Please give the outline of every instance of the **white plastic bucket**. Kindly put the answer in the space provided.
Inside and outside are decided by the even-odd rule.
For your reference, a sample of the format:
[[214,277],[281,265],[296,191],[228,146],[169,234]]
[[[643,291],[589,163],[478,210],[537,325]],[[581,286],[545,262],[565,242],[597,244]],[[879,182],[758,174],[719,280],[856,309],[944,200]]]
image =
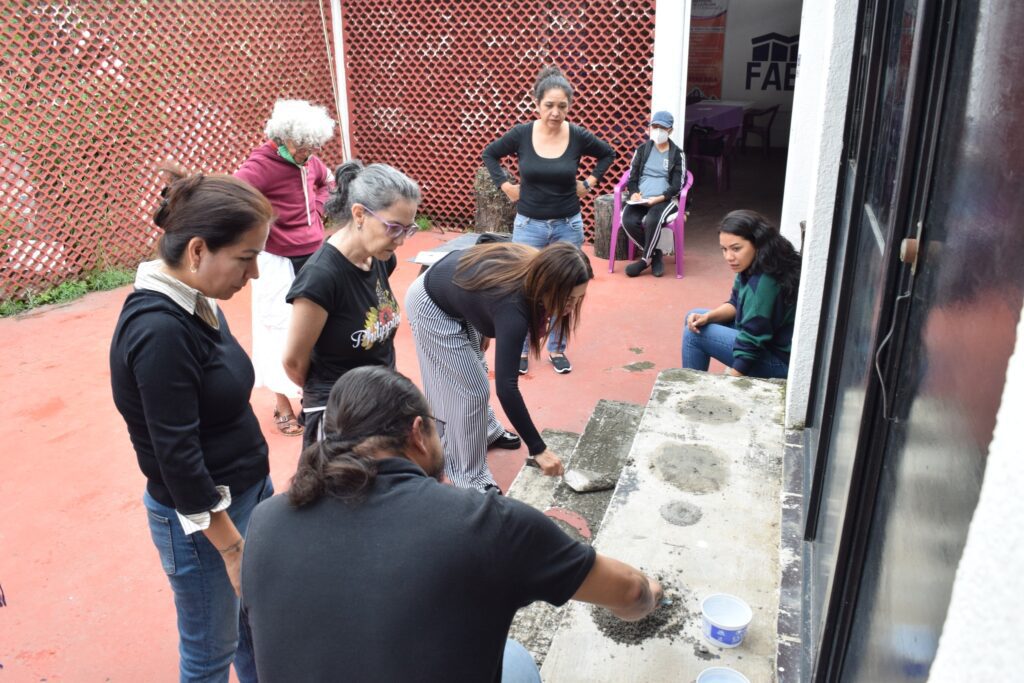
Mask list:
[[697,676],[696,683],[750,683],[749,679],[741,673],[726,667],[712,667],[704,670]]
[[733,648],[741,644],[753,616],[751,608],[741,599],[732,595],[721,593],[717,593],[708,596],[701,601],[702,624],[702,630],[704,637],[714,645],[725,648]]

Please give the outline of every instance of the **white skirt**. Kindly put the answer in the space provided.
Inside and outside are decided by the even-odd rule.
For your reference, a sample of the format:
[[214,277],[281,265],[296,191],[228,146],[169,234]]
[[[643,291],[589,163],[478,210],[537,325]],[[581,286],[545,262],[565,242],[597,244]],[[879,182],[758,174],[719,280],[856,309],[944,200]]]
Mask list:
[[292,284],[295,274],[291,261],[287,258],[262,251],[257,258],[259,277],[250,281],[252,288],[252,360],[255,372],[255,387],[265,386],[276,393],[297,399],[300,395],[300,388],[289,379],[284,371],[283,358],[291,315],[292,306],[286,302],[286,296]]

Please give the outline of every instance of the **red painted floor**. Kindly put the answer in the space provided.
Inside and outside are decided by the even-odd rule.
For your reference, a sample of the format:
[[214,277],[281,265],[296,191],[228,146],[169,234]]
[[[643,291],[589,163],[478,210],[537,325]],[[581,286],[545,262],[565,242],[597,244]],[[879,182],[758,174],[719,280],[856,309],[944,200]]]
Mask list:
[[[0,348],[4,349],[0,388],[7,401],[0,458],[0,580],[9,604],[0,611],[0,681],[168,681],[176,679],[177,642],[171,594],[149,537],[141,496],[144,486],[122,421],[111,403],[107,357],[110,336],[128,288],[90,295],[70,305],[38,310],[21,318],[0,320]],[[580,431],[599,398],[646,403],[658,370],[680,365],[681,321],[689,307],[717,304],[728,297],[732,277],[720,259],[713,222],[691,220],[687,233],[686,278],[674,279],[672,258],[667,259],[666,277],[626,279],[620,263],[614,276],[608,274],[606,260],[592,258],[596,276],[585,301],[579,335],[568,351],[575,371],[557,376],[546,362],[536,363],[520,383],[538,427]],[[300,440],[279,435],[272,424],[272,395],[260,388],[252,399],[270,444],[272,473],[278,491],[286,490],[298,453]],[[415,236],[401,249],[394,284],[400,301],[419,268],[404,261],[444,237],[426,233]],[[230,325],[245,347],[249,345],[249,294],[247,289],[223,306]],[[489,460],[500,485],[507,488],[521,465],[526,450],[495,452]],[[399,370],[420,381],[409,328],[401,327],[397,338]]]

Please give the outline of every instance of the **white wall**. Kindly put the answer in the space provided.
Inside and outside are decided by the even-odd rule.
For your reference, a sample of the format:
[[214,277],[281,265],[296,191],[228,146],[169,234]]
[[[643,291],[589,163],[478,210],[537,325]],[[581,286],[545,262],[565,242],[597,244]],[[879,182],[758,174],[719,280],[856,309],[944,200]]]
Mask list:
[[[794,100],[794,90],[777,90],[772,83],[766,89],[762,89],[769,67],[768,63],[754,66],[752,73],[761,73],[750,80],[750,89],[747,88],[748,63],[752,60],[752,38],[774,32],[788,37],[801,33],[801,0],[730,0],[728,9],[724,53],[722,99],[755,101],[758,108],[780,104],[780,110],[775,120],[771,136],[773,147],[784,146],[788,143],[790,115]],[[816,38],[817,24],[804,24],[808,29],[808,38]],[[806,5],[823,5],[815,0],[807,0]],[[777,65],[784,80],[785,65]],[[749,139],[754,144],[761,143],[758,137]],[[659,11],[668,3],[659,3]],[[801,34],[801,50],[804,36]]]
[[685,126],[679,124],[684,118],[689,39],[690,2],[660,2],[657,7],[653,56],[652,99],[651,112],[666,110],[672,113],[677,123],[673,130],[672,139],[682,147]]
[[1008,365],[1002,400],[987,460],[982,488],[958,570],[943,631],[929,677],[931,682],[992,681],[1019,680],[1024,668],[1024,645],[1020,643],[1024,611],[1024,592],[1019,583],[1024,571],[1024,495],[1024,460],[1021,456],[1024,442],[1024,344],[1024,314],[1023,310],[1017,330],[1016,349]]
[[786,423],[790,428],[803,426],[806,414],[834,211],[837,179],[841,156],[857,9],[857,0],[835,0],[830,4],[807,1],[803,7],[799,68],[793,102],[792,134],[789,149],[780,230],[795,245],[800,246],[800,221],[807,221],[801,280],[789,374],[786,404]]

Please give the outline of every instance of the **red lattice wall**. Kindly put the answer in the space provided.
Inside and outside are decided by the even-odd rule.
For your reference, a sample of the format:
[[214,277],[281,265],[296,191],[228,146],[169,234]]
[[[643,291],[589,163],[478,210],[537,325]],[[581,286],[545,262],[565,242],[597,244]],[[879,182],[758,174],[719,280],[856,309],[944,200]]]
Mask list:
[[[444,227],[466,227],[474,214],[473,175],[480,165],[483,147],[515,124],[535,118],[531,92],[537,72],[544,64],[559,64],[576,91],[569,120],[591,130],[614,147],[619,156],[597,192],[608,193],[628,164],[631,153],[644,137],[650,109],[655,0],[550,0],[542,3],[513,0],[459,0],[420,2],[390,2],[379,0],[346,0],[342,2],[353,154],[367,162],[382,161],[397,166],[419,182],[425,192],[421,210]],[[590,233],[592,215],[588,202],[583,212]]]
[[[231,173],[263,138],[263,127],[276,98],[307,98],[334,109],[319,4],[316,0],[112,2],[6,2],[0,17],[0,298],[23,297],[100,266],[132,266],[152,252],[157,231],[150,218],[160,184],[155,169],[162,160],[173,157],[190,170]],[[330,163],[340,160],[341,151],[337,135],[324,152]]]

